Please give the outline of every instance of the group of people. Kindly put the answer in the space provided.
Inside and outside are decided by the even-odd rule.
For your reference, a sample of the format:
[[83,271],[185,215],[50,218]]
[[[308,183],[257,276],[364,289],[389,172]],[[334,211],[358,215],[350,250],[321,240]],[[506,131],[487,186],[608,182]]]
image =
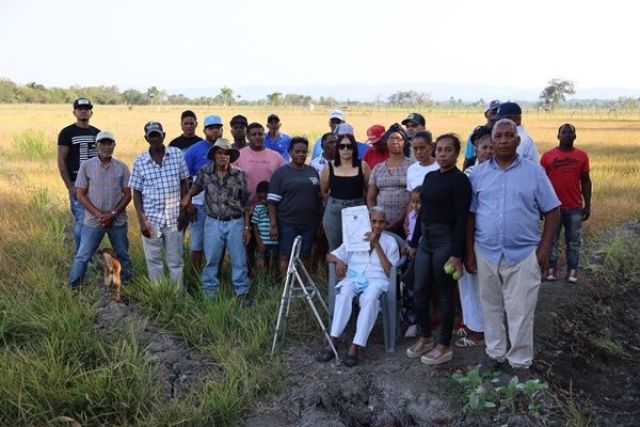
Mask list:
[[[517,103],[492,101],[485,110],[486,123],[474,129],[467,141],[463,171],[456,166],[464,145],[456,134],[446,133],[433,139],[423,115],[413,112],[398,125],[373,124],[367,131],[367,142],[359,142],[341,110],[329,114],[329,130],[311,146],[305,137],[284,135],[278,115],[269,114],[266,127],[239,114],[229,120],[233,142],[223,138],[224,123],[218,114],[204,117],[202,139],[197,136],[197,116],[189,109],[181,115],[182,134],[165,146],[165,133],[160,122],[148,122],[143,133],[150,147],[136,158],[131,169],[113,157],[116,136],[89,125],[94,106],[85,98],[76,99],[72,109],[77,122],[61,130],[58,143],[58,166],[69,193],[75,224],[76,251],[68,283],[75,290],[83,279],[89,261],[106,233],[123,267],[122,281],[132,278],[128,249],[126,207],[133,198],[150,281],[165,279],[165,263],[171,281],[182,287],[184,231],[190,230],[190,267],[201,274],[203,292],[209,297],[217,295],[219,270],[227,251],[235,295],[249,305],[250,265],[276,266],[285,274],[294,239],[302,235],[301,258],[308,264],[314,248],[326,248],[328,262],[337,263],[338,282],[331,335],[335,340],[342,334],[351,315],[351,300],[358,295],[360,307],[354,340],[342,362],[352,367],[358,363],[358,352],[365,345],[378,313],[380,296],[387,290],[391,268],[398,263],[402,251],[411,260],[403,276],[405,335],[418,337],[405,353],[430,365],[451,361],[456,305],[460,301],[464,326],[459,331],[456,347],[486,345],[486,353],[499,365],[507,360],[513,368],[527,368],[533,360],[533,317],[541,279],[555,280],[559,277],[558,254],[560,231],[564,227],[567,246],[567,280],[577,282],[582,222],[590,216],[591,186],[587,154],[573,146],[577,132],[572,124],[563,124],[558,131],[559,146],[543,154],[539,164],[535,143],[521,125],[522,111]],[[370,251],[350,252],[342,240],[342,208],[368,205],[372,231],[363,238],[370,242]],[[435,300],[440,326],[438,337],[434,339],[432,305]],[[325,348],[317,358],[329,361],[335,353]],[[406,239],[401,248],[389,231]]]

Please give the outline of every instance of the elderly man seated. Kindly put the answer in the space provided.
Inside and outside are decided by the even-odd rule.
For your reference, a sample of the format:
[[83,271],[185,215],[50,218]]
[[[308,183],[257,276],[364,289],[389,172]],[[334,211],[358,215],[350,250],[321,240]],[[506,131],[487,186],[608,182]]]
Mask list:
[[[351,316],[353,298],[359,296],[360,311],[357,318],[355,337],[342,363],[349,367],[357,366],[359,348],[365,347],[369,335],[373,327],[379,312],[381,295],[388,290],[390,273],[393,266],[398,263],[400,257],[398,245],[394,237],[382,233],[386,224],[384,210],[380,207],[371,207],[369,211],[372,232],[366,234],[364,239],[370,242],[370,250],[364,251],[348,252],[344,243],[331,253],[327,255],[327,261],[336,264],[336,274],[340,281],[336,286],[336,295],[334,313],[331,331],[332,340],[337,344],[337,339],[343,332]],[[334,356],[333,350],[327,348],[321,351],[318,360],[324,362],[331,360]]]

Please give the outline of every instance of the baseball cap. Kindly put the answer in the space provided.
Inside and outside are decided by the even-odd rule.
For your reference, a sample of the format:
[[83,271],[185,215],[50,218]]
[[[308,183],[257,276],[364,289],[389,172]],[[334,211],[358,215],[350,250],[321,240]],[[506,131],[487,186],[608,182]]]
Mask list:
[[426,126],[426,122],[424,116],[418,113],[413,113],[409,114],[406,119],[404,119],[400,124],[405,125],[410,122],[416,124],[423,126],[423,127]]
[[368,139],[366,143],[369,144],[376,144],[381,141],[381,140],[385,133],[385,129],[383,125],[375,124],[367,129],[367,135]]
[[517,103],[513,102],[506,102],[501,104],[500,103],[496,116],[498,119],[506,117],[512,115],[521,115],[522,113],[521,107]]
[[331,112],[329,118],[330,120],[335,119],[339,120],[342,122],[346,122],[344,113],[340,110],[335,110]]
[[81,97],[76,99],[73,104],[73,108],[76,109],[83,107],[88,107],[86,108],[92,109],[93,107],[92,103],[86,98]]
[[248,126],[248,121],[246,117],[242,115],[236,115],[231,119],[230,124],[230,126],[233,126],[235,124],[243,124],[244,126]]
[[267,123],[274,121],[280,122],[280,119],[278,115],[274,114],[270,114],[267,118]]
[[337,126],[335,130],[335,134],[338,136],[345,135],[354,135],[354,130],[352,126],[350,124],[346,123],[342,123]]
[[220,116],[216,115],[210,115],[205,117],[204,122],[204,128],[215,125],[223,126],[222,120],[221,120]]
[[164,132],[161,123],[153,121],[151,121],[146,124],[145,124],[144,128],[145,136],[149,136],[152,133],[158,133],[163,134]]
[[115,138],[113,134],[111,132],[107,131],[102,131],[98,133],[96,137],[96,142],[98,142],[107,139],[115,142]]
[[497,100],[493,100],[488,103],[487,103],[486,107],[484,111],[486,112],[496,110],[498,109],[501,103],[500,101],[496,99]]
[[480,125],[475,128],[470,138],[473,144],[474,143],[481,138],[488,135],[490,136],[491,134],[491,128],[485,125]]

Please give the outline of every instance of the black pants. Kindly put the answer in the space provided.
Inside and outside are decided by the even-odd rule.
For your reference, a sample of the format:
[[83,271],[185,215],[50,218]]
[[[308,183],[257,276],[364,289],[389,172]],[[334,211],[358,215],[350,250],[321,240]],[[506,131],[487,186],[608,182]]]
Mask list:
[[450,346],[455,313],[454,298],[456,282],[452,277],[444,272],[444,265],[451,255],[453,240],[453,227],[446,224],[431,224],[427,226],[422,225],[422,237],[419,243],[414,266],[415,270],[414,293],[414,308],[423,337],[431,337],[431,313],[430,306],[433,293],[437,295],[441,318],[441,324],[440,335],[437,342],[444,346]]

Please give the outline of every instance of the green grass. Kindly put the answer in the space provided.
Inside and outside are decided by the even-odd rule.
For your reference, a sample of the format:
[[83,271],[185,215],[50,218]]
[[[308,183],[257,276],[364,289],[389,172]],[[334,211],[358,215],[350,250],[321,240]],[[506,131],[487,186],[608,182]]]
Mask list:
[[[145,359],[144,351],[136,337],[136,324],[123,336],[103,336],[94,324],[97,295],[92,285],[87,287],[76,297],[65,287],[72,256],[72,241],[66,200],[57,199],[46,189],[26,188],[30,198],[26,205],[11,200],[1,208],[7,219],[7,227],[0,232],[0,371],[0,425],[23,426],[51,424],[56,417],[68,417],[85,425],[233,425],[241,415],[248,412],[258,400],[281,390],[286,373],[280,358],[268,356],[282,283],[271,285],[265,277],[252,285],[256,305],[247,309],[233,296],[228,278],[224,276],[219,297],[210,301],[198,293],[177,294],[169,283],[153,286],[145,278],[144,261],[138,236],[130,232],[132,258],[136,268],[134,282],[124,291],[161,329],[183,338],[189,346],[202,352],[221,368],[221,380],[206,382],[186,397],[163,402],[153,378],[156,366]],[[293,306],[287,332],[288,339],[305,340],[308,333],[317,327],[301,301]],[[99,275],[91,268],[87,280],[94,283]]]
[[47,140],[43,131],[26,130],[13,136],[12,145],[13,152],[12,157],[25,160],[38,161],[49,161],[53,156],[55,152],[55,143]]

